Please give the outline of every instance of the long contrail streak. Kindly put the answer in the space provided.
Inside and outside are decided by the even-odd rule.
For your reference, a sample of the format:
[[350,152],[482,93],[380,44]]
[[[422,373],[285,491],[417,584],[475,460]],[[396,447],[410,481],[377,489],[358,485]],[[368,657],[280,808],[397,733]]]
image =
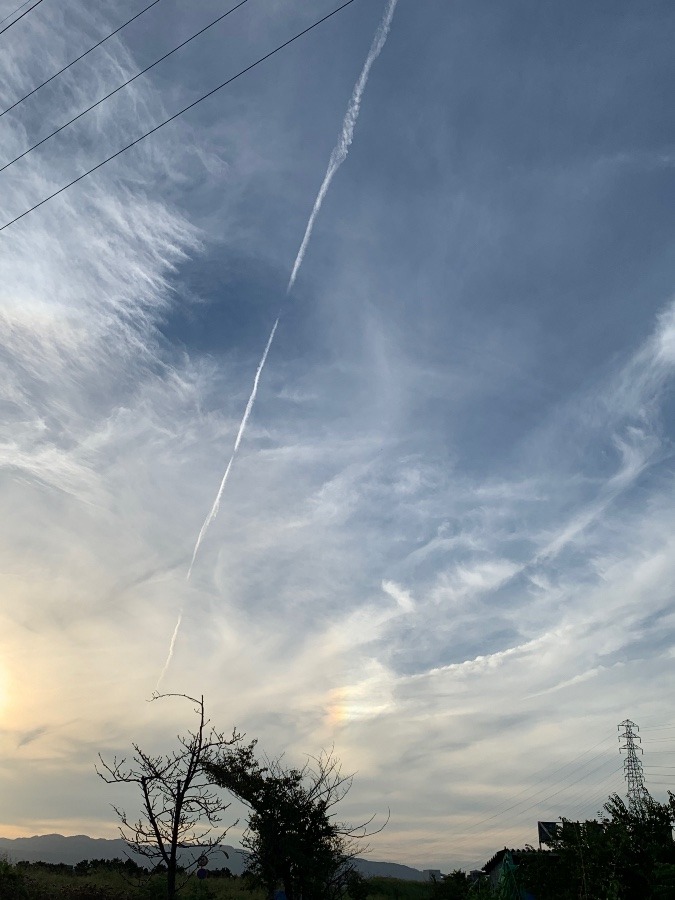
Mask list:
[[261,359],[257,368],[252,389],[239,428],[232,453],[224,473],[215,501],[200,530],[193,553],[187,576],[189,580],[199,547],[211,523],[217,515],[225,486],[254,404],[258,389],[260,378],[279,323],[279,316],[277,316],[270,334]]
[[[374,37],[362,70],[353,90],[343,122],[343,126],[336,145],[331,154],[328,167],[311,212],[302,242],[294,263],[287,288],[287,296],[292,289],[303,261],[316,219],[331,182],[337,170],[347,157],[353,139],[354,129],[359,115],[362,97],[373,64],[384,47],[398,0],[390,0]],[[277,316],[262,357],[257,369],[252,390],[239,429],[232,454],[224,473],[216,499],[200,530],[195,546],[187,576],[190,578],[198,550],[207,531],[218,512],[224,489],[256,398],[260,378],[279,323]]]
[[166,661],[158,679],[156,687],[156,691],[159,691],[161,683],[169,667],[173,657],[175,645],[182,620],[183,612],[181,608],[170,643]]
[[[331,154],[326,172],[313,206],[302,241],[293,265],[286,292],[287,297],[292,290],[306,253],[316,219],[335,174],[346,158],[353,140],[354,129],[359,115],[363,93],[373,64],[380,54],[387,39],[398,0],[388,0],[387,7],[373,39],[361,72],[352,92],[338,140]],[[199,548],[211,524],[217,515],[224,490],[256,399],[260,379],[280,320],[278,315],[257,368],[252,389],[237,435],[232,453],[226,468],[214,503],[201,528],[196,541],[186,579],[190,579]],[[182,618],[181,609],[172,637],[166,662],[159,679],[158,687],[170,664]]]
[[[252,389],[239,428],[231,456],[223,475],[215,501],[200,530],[193,552],[186,579],[190,579],[194,563],[201,543],[211,523],[218,512],[223,492],[255,401],[261,374],[263,369],[279,323],[280,316],[277,316],[256,372]],[[181,607],[171,640],[166,660],[158,680],[156,689],[158,690],[171,662],[183,615],[183,610]]]
[[311,212],[302,242],[294,263],[287,289],[287,294],[291,291],[304,258],[316,219],[335,174],[346,158],[353,139],[354,129],[359,115],[362,97],[373,64],[380,54],[388,36],[393,16],[398,0],[389,0],[387,8],[375,35],[361,73],[355,85],[343,122],[342,130],[337,143],[331,154],[328,167]]

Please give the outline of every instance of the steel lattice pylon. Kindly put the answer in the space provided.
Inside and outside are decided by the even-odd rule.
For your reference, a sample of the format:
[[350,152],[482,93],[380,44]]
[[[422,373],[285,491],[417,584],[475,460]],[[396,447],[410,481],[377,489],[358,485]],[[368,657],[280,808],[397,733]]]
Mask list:
[[644,752],[637,742],[641,742],[641,737],[636,733],[640,729],[632,720],[626,719],[616,727],[625,729],[618,737],[625,742],[620,748],[620,752],[625,750],[627,754],[624,760],[624,774],[628,787],[627,794],[630,807],[635,810],[640,808],[646,800],[650,798],[649,793],[644,784],[644,776],[641,762],[636,751]]

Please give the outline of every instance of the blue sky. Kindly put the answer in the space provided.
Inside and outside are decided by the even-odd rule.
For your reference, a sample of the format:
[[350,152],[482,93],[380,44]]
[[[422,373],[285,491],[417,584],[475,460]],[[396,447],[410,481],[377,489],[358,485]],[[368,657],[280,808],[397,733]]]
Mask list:
[[[330,745],[357,776],[344,813],[392,812],[389,826],[373,842],[373,856],[423,866],[474,865],[505,844],[534,842],[536,820],[595,813],[608,791],[622,788],[615,726],[628,716],[643,726],[646,769],[657,797],[669,752],[669,689],[674,655],[673,376],[675,364],[672,77],[671,4],[604,3],[399,1],[386,45],[371,70],[349,154],[329,188],[294,288],[286,298],[287,281],[353,89],[387,4],[358,0],[340,15],[0,235],[0,490],[5,513],[0,529],[0,727],[3,836],[49,832],[113,834],[112,797],[92,772],[97,751],[121,753],[133,740],[161,750],[190,719],[178,704],[149,705],[180,612],[181,624],[163,689],[204,695],[212,717],[226,729],[235,723],[269,751],[296,760]],[[59,136],[1,174],[0,211],[4,222],[333,8],[323,0],[251,0],[241,10]],[[219,2],[165,1],[1,121],[3,160],[15,155],[227,8]],[[56,4],[48,0],[1,38],[0,104],[4,107],[142,7],[136,2]],[[229,459],[263,348],[280,309],[281,319],[220,507],[186,579],[193,548]]]

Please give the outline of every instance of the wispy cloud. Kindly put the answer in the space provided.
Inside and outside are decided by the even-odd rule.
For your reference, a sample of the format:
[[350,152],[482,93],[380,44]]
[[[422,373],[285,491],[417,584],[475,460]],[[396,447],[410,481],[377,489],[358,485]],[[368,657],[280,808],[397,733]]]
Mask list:
[[[499,846],[532,842],[537,818],[591,815],[622,782],[615,733],[619,720],[668,724],[675,637],[671,388],[675,361],[666,165],[593,164],[633,150],[624,130],[609,129],[596,147],[598,110],[625,124],[638,108],[646,156],[665,152],[656,90],[625,98],[615,85],[666,83],[673,50],[649,16],[625,45],[637,48],[633,63],[613,53],[623,19],[614,17],[609,44],[587,4],[577,23],[600,42],[579,66],[545,30],[512,47],[512,27],[490,29],[471,10],[458,28],[454,7],[440,2],[427,18],[398,3],[405,39],[382,53],[351,176],[322,208],[331,262],[317,254],[311,299],[288,305],[260,377],[254,415],[248,404],[256,362],[279,306],[269,289],[295,252],[288,222],[304,223],[313,172],[323,172],[339,116],[368,50],[375,17],[393,8],[356,5],[338,28],[231,94],[5,233],[0,256],[0,596],[0,775],[6,835],[53,829],[114,835],[115,826],[92,766],[97,751],[126,753],[132,741],[161,753],[192,723],[190,710],[144,702],[160,671],[166,689],[204,695],[217,727],[240,726],[267,751],[295,762],[331,743],[357,778],[343,810],[347,821],[391,806],[391,823],[373,842],[373,857],[438,867],[481,864]],[[161,113],[203,81],[284,31],[303,5],[261,2],[271,15],[255,17],[160,83],[142,85],[84,129],[4,172],[0,204],[10,217]],[[107,30],[107,9],[77,2],[32,18],[0,57],[0,94],[9,99],[71,53],[73,34]],[[138,68],[130,50],[114,42],[96,62],[54,89],[51,102],[2,119],[3,153],[14,154],[69,110]],[[186,582],[193,543],[223,475],[220,446],[239,446],[220,509]],[[138,42],[169,41],[181,21],[164,19]],[[552,122],[549,98],[563,78],[569,89]],[[601,92],[588,79],[575,95],[580,73],[600,70]],[[347,118],[338,141],[352,137]]]

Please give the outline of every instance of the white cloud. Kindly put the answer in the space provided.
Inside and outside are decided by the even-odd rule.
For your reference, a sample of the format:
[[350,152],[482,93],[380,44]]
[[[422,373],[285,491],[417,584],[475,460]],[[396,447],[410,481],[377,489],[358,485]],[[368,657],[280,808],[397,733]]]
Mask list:
[[384,580],[382,583],[382,590],[393,598],[403,612],[413,612],[416,605],[411,593],[403,588],[394,581]]

